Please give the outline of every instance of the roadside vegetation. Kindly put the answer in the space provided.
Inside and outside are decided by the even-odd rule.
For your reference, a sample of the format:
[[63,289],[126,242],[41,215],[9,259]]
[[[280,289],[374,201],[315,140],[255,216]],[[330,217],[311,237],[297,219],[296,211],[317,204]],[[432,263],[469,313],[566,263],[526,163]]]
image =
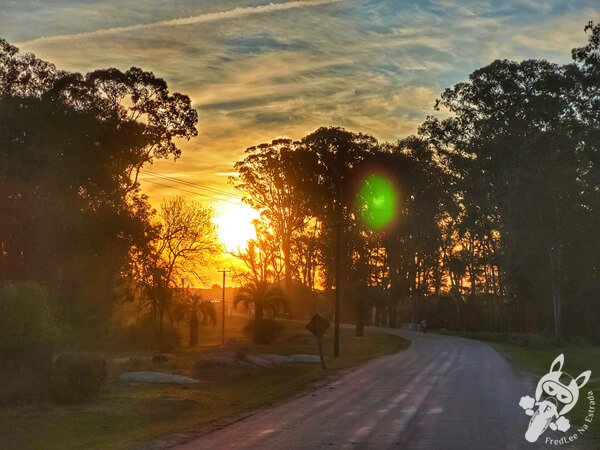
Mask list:
[[[101,354],[109,363],[108,381],[92,399],[77,405],[58,405],[49,403],[0,408],[0,434],[5,448],[33,449],[47,448],[64,449],[148,448],[152,441],[210,423],[280,401],[318,381],[372,358],[393,353],[407,347],[409,342],[399,337],[380,333],[367,334],[366,338],[355,338],[351,330],[342,330],[341,358],[332,359],[332,335],[325,335],[324,342],[327,369],[323,371],[318,363],[287,363],[275,367],[263,368],[251,366],[208,366],[196,369],[195,364],[204,355],[215,350],[215,346],[220,340],[219,330],[214,327],[201,330],[201,341],[212,344],[176,353],[175,358],[162,362],[151,362],[152,353],[144,352],[126,353],[122,352]],[[250,355],[263,353],[287,355],[299,353],[317,354],[316,339],[299,322],[283,321],[285,329],[279,340],[270,345],[259,345],[243,340],[247,316],[233,316],[231,336],[238,338],[238,352]],[[202,383],[189,385],[134,384],[119,382],[118,373],[126,370],[155,370],[197,377]],[[113,360],[133,357],[129,362],[118,367]]]

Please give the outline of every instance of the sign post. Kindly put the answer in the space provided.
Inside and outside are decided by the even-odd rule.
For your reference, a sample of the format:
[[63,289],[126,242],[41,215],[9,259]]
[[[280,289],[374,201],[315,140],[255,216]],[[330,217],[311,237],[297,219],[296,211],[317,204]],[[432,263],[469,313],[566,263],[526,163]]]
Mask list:
[[317,313],[313,317],[306,326],[306,329],[316,336],[321,364],[322,369],[326,368],[324,360],[322,345],[322,337],[329,327],[331,323]]

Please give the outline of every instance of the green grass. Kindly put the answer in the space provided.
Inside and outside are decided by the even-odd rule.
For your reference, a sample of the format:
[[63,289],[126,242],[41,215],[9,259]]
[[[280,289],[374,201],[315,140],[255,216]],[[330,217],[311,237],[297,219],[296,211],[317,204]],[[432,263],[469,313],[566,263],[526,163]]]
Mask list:
[[598,408],[600,397],[600,347],[591,345],[582,341],[571,341],[560,347],[554,345],[551,338],[542,336],[511,333],[445,333],[489,342],[503,355],[507,358],[515,368],[531,376],[535,382],[548,371],[553,360],[562,352],[565,356],[565,363],[562,369],[574,377],[586,370],[592,370],[590,381],[580,390],[580,398],[576,406],[568,415],[571,423],[579,425],[583,424],[588,411],[589,403],[586,398],[589,391],[594,391],[597,412],[589,428],[585,433],[583,443],[588,445],[592,448],[600,448],[600,412]]
[[[110,449],[143,447],[153,440],[260,407],[276,403],[307,386],[342,369],[354,366],[371,358],[393,353],[407,347],[409,342],[396,336],[374,333],[360,339],[353,336],[353,330],[341,330],[341,358],[332,359],[332,337],[327,335],[324,340],[327,369],[321,371],[320,364],[289,363],[272,369],[260,369],[249,367],[203,369],[199,376],[205,383],[185,386],[149,385],[124,385],[115,380],[116,372],[97,397],[81,405],[73,406],[40,405],[15,408],[0,408],[0,434],[3,448],[34,449]],[[303,324],[286,322],[285,335],[281,341],[270,346],[251,346],[252,352],[289,354],[296,353],[317,353],[316,340],[304,328]],[[192,376],[194,363],[202,352],[211,348],[206,347],[180,353],[176,360],[153,369]],[[218,330],[209,331],[217,341]],[[123,354],[105,355],[114,358]]]

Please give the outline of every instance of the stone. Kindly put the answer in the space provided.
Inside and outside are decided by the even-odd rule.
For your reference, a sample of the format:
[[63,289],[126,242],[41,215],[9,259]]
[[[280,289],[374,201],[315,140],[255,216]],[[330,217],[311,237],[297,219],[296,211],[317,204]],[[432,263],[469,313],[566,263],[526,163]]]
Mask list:
[[243,359],[244,362],[254,365],[254,366],[268,368],[273,366],[273,363],[268,360],[263,358],[259,355],[246,355]]

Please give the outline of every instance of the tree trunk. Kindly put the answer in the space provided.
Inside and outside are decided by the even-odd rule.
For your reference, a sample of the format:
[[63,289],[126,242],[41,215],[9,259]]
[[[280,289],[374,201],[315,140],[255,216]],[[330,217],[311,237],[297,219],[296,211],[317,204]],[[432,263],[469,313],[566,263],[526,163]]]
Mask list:
[[389,313],[388,322],[388,326],[394,329],[397,325],[396,321],[397,322],[396,318],[397,314],[397,300],[394,295],[393,291],[390,290],[389,302],[388,315]]
[[287,230],[284,236],[282,248],[284,256],[284,271],[285,281],[284,279],[286,293],[290,291],[291,285],[291,234]]
[[549,256],[551,268],[551,282],[553,306],[554,329],[554,333],[556,344],[560,346],[561,340],[561,293],[560,272],[559,268],[560,262],[560,252],[556,249],[549,249]]
[[357,301],[356,314],[357,314],[356,321],[356,337],[364,337],[364,332],[365,310],[365,306],[364,308],[365,302],[363,297],[359,292],[359,297]]
[[263,311],[263,306],[259,304],[255,304],[255,319],[263,319],[264,314]]
[[199,323],[198,318],[194,316],[194,317],[190,318],[189,325],[189,344],[188,342],[189,347],[196,347],[198,343],[198,339]]
[[158,339],[158,346],[160,351],[163,351],[164,343],[164,310],[163,308],[159,308],[159,315],[158,319],[159,321],[158,326],[159,324]]

